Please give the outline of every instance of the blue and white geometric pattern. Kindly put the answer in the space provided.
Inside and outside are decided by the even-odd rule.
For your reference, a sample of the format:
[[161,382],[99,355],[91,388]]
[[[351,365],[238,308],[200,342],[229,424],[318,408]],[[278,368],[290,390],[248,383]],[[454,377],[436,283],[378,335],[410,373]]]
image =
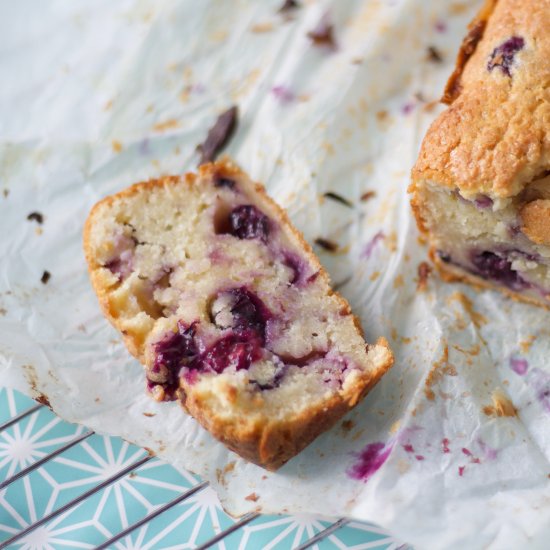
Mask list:
[[[184,474],[153,457],[128,474],[9,545],[9,549],[34,550],[93,548],[101,544],[200,483],[198,478],[188,473]],[[118,438],[100,436],[93,434],[0,491],[0,546],[18,532],[138,461],[147,457],[147,452]],[[236,520],[224,513],[213,490],[206,486],[108,547],[121,550],[192,549],[234,524]],[[86,432],[83,427],[72,425],[59,419],[46,406],[41,408],[0,432],[0,483]],[[220,541],[214,548],[221,550],[288,550],[299,546],[332,523],[312,516],[266,516],[258,517]],[[352,522],[311,547],[318,550],[351,549],[396,550],[401,545],[383,530],[371,525]],[[34,401],[13,390],[0,388],[0,425],[35,405]]]

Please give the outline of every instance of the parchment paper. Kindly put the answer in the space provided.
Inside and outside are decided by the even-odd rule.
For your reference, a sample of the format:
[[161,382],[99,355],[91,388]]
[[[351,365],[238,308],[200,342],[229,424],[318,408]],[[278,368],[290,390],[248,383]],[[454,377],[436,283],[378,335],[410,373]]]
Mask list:
[[[0,9],[0,256],[0,370],[2,383],[34,396],[44,395],[61,417],[148,447],[178,468],[188,468],[211,482],[229,513],[242,514],[254,508],[264,512],[312,513],[374,521],[418,548],[546,548],[550,537],[550,376],[547,311],[512,302],[497,293],[444,284],[433,274],[419,287],[418,266],[427,258],[410,213],[406,188],[422,135],[440,108],[433,103],[439,97],[467,23],[481,2],[469,0],[300,1],[301,7],[282,16],[279,1],[28,1],[3,3]],[[274,475],[245,462],[216,442],[174,403],[156,405],[144,392],[144,373],[101,314],[87,276],[81,245],[83,221],[94,202],[139,180],[193,169],[198,159],[195,150],[221,111],[237,103],[241,122],[227,151],[284,206],[310,242],[321,236],[338,244],[337,254],[318,249],[320,257],[362,321],[369,342],[385,334],[395,351],[395,367],[352,414]],[[313,44],[307,35],[323,19],[333,26],[334,47]],[[323,195],[334,192],[353,203],[350,208]],[[44,215],[43,224],[26,218],[33,211]],[[45,270],[52,275],[47,283],[40,282]],[[258,501],[245,500],[253,492]]]

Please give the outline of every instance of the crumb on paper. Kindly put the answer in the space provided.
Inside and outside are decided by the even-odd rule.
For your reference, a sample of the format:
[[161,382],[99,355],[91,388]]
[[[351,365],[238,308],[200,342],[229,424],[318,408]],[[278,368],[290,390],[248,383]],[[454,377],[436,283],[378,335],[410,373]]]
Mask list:
[[441,54],[438,49],[434,46],[429,46],[428,49],[427,57],[429,61],[436,63],[440,63],[444,60]]
[[[454,302],[458,302],[466,312],[476,328],[480,328],[488,323],[487,319],[483,315],[476,312],[473,306],[473,302],[464,294],[461,292],[455,291],[447,300],[448,305],[450,305]],[[457,320],[462,328],[467,328],[461,315],[457,315]]]
[[307,33],[308,38],[311,40],[313,45],[319,47],[325,47],[332,50],[336,49],[336,42],[334,36],[334,29],[333,25],[330,21],[329,14],[325,13],[321,18],[313,30]]
[[51,409],[50,401],[46,395],[42,393],[38,393],[38,395],[34,396],[34,400],[43,405]]
[[106,111],[110,110],[113,105],[113,100],[111,99],[106,102],[103,108],[104,111]]
[[349,433],[353,428],[354,426],[354,422],[351,420],[344,420],[341,424],[342,431],[345,433]]
[[170,119],[165,121],[154,124],[152,128],[155,131],[163,132],[164,131],[177,128],[179,127],[179,122],[174,119]]
[[152,417],[156,416],[156,413],[146,412],[142,412],[143,416],[148,417]]
[[35,211],[34,211],[27,215],[27,220],[32,221],[36,221],[39,225],[43,224],[44,220],[44,217],[42,213]]
[[529,352],[532,345],[536,338],[536,336],[534,335],[530,335],[519,343],[521,351],[524,353],[528,353]]
[[0,316],[5,316],[7,314],[7,310],[5,308],[1,307],[0,308]]
[[468,8],[467,4],[463,2],[458,2],[451,4],[449,8],[449,13],[452,15],[459,15],[465,13]]
[[432,388],[432,387],[440,382],[444,375],[451,376],[456,376],[457,372],[455,367],[449,364],[449,349],[448,344],[445,344],[441,358],[437,361],[433,363],[432,367],[427,377],[426,376],[424,391],[426,398],[432,402],[435,398],[435,393]]
[[256,502],[258,501],[260,497],[254,492],[245,497],[245,500],[249,501]]
[[42,284],[47,284],[49,281],[51,277],[51,275],[49,271],[45,270],[42,275],[40,280]]
[[323,238],[319,237],[314,240],[314,243],[328,252],[334,252],[338,251],[339,247],[340,246],[336,243],[330,240]]
[[399,275],[395,277],[393,284],[393,288],[395,289],[403,287],[405,283],[402,275]]
[[7,198],[9,195],[9,191],[10,193],[9,189],[5,188],[3,190],[3,194],[4,198]]
[[487,416],[498,417],[513,417],[517,416],[517,410],[508,396],[500,389],[496,389],[492,394],[491,398],[493,404],[483,407],[483,411]]
[[378,279],[380,275],[380,272],[378,271],[376,271],[372,273],[369,278],[370,281],[374,281]]
[[397,250],[397,233],[393,230],[387,237],[385,243],[390,252],[396,252]]
[[327,198],[339,203],[349,208],[353,208],[354,206],[352,202],[344,197],[334,192],[330,191],[329,192],[325,192],[323,195],[324,198]]
[[201,165],[214,160],[218,154],[226,145],[233,135],[236,129],[238,121],[238,110],[237,106],[233,106],[219,115],[214,124],[210,129],[204,142],[198,145],[197,149],[201,156],[199,165]]
[[371,190],[365,192],[361,195],[360,200],[362,202],[366,202],[375,197],[376,196],[376,192]]
[[389,429],[390,434],[395,435],[399,430],[401,424],[401,420],[399,419],[398,419],[391,425],[390,430]]
[[418,266],[418,278],[417,291],[423,291],[426,289],[429,276],[432,272],[432,268],[427,262],[423,261]]
[[250,31],[253,33],[259,34],[269,32],[273,30],[273,24],[269,22],[262,22],[254,24],[250,27]]
[[284,0],[283,4],[281,6],[278,10],[279,13],[286,13],[293,10],[301,7],[299,3],[295,0]]
[[117,140],[113,140],[112,143],[112,148],[114,152],[119,153],[122,151],[123,147],[121,142]]

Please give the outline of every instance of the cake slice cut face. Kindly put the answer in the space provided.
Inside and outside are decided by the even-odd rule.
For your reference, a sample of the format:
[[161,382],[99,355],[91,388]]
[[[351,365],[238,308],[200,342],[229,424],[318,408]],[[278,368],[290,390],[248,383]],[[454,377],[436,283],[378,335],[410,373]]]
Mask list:
[[444,101],[450,105],[431,126],[424,140],[418,160],[413,170],[412,203],[420,229],[428,235],[433,259],[446,277],[498,288],[517,298],[543,305],[550,306],[550,32],[550,3],[545,0],[490,0],[471,25],[458,58],[458,65],[447,86]]
[[147,390],[156,401],[176,400],[212,434],[243,457],[271,470],[279,467],[355,406],[392,364],[392,355],[383,338],[377,345],[367,345],[347,302],[330,288],[328,277],[309,247],[278,206],[229,160],[202,166],[198,173],[141,183],[101,201],[93,209],[85,226],[84,245],[92,282],[105,315],[121,333],[130,352],[144,364]]

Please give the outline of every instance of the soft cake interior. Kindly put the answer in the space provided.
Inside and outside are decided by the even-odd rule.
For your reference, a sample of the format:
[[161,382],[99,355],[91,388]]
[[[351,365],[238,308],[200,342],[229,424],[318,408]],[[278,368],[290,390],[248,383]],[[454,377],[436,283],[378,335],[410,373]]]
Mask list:
[[[480,194],[465,196],[457,189],[452,189],[428,180],[417,182],[414,202],[419,216],[430,237],[431,248],[437,262],[445,272],[456,275],[467,274],[499,286],[534,301],[550,305],[550,177],[546,174],[526,186],[516,197],[495,199]],[[549,230],[545,229],[544,219]]]
[[390,352],[383,346],[366,346],[347,303],[331,291],[327,277],[301,237],[280,220],[282,214],[254,185],[237,174],[219,169],[203,172],[202,179],[167,178],[154,188],[138,186],[95,213],[90,242],[96,264],[95,274],[104,289],[103,306],[125,336],[131,350],[145,363],[149,390],[157,400],[180,399],[184,404],[192,399],[218,418],[234,419],[242,423],[292,417],[331,400],[335,394],[347,394],[351,406],[361,397],[380,365],[390,366]]

